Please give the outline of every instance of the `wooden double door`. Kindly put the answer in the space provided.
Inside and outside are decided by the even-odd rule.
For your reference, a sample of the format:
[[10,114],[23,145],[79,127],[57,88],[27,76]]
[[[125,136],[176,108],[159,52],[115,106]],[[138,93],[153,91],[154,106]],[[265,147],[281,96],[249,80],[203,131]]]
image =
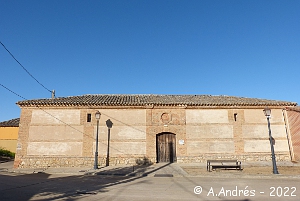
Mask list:
[[156,135],[156,148],[157,158],[157,162],[168,162],[173,163],[171,162],[176,162],[176,135],[172,133],[161,133]]

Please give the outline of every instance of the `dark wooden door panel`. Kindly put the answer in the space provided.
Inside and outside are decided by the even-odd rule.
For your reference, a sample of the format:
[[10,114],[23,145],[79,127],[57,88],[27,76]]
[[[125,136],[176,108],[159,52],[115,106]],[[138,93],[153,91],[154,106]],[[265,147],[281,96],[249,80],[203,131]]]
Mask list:
[[175,162],[176,160],[176,139],[175,134],[169,133],[161,133],[163,134],[158,134],[156,138],[157,142],[157,161],[160,162]]

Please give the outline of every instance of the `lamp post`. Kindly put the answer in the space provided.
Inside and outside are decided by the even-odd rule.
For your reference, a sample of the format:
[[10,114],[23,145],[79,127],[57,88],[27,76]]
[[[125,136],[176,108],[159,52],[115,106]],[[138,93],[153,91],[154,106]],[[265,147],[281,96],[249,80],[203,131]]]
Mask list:
[[266,117],[267,117],[268,125],[269,134],[269,138],[271,149],[272,158],[273,170],[273,174],[279,174],[278,169],[277,171],[276,159],[274,149],[273,143],[273,139],[271,133],[270,123],[271,109],[267,108],[266,107],[263,111]]
[[101,114],[98,110],[95,114],[95,118],[97,119],[97,124],[96,139],[96,143],[95,156],[94,165],[94,169],[98,169],[98,136],[99,122],[101,115]]

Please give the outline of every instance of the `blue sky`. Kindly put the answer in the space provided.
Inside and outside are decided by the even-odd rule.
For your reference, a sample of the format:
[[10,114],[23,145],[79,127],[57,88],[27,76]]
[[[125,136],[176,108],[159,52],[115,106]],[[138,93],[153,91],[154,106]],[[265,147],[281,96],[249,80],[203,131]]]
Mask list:
[[[96,1],[57,0],[39,1],[16,1],[0,0],[0,40],[22,65],[40,82],[48,89],[55,89],[57,97],[91,94],[198,94],[225,95],[290,101],[300,103],[298,74],[300,74],[300,1],[292,1],[230,0],[182,1],[175,0],[163,1],[146,0]],[[0,44],[0,83],[26,99],[50,98],[51,94],[28,75]],[[20,109],[15,103],[22,99],[0,86],[0,122],[20,116]]]

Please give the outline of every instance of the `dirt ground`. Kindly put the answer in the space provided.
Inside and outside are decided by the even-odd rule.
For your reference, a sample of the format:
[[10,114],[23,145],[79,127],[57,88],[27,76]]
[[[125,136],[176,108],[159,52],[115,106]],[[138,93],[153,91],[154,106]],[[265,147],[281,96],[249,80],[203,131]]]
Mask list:
[[[245,167],[244,166],[242,171],[236,170],[230,170],[218,169],[211,171],[213,172],[208,172],[205,167],[186,167],[182,166],[182,169],[188,173],[188,174],[196,176],[197,175],[212,175],[222,173],[222,172],[227,173],[241,174],[256,175],[273,175],[273,171],[272,166],[259,166]],[[300,166],[277,166],[279,174],[284,175],[300,176]]]

